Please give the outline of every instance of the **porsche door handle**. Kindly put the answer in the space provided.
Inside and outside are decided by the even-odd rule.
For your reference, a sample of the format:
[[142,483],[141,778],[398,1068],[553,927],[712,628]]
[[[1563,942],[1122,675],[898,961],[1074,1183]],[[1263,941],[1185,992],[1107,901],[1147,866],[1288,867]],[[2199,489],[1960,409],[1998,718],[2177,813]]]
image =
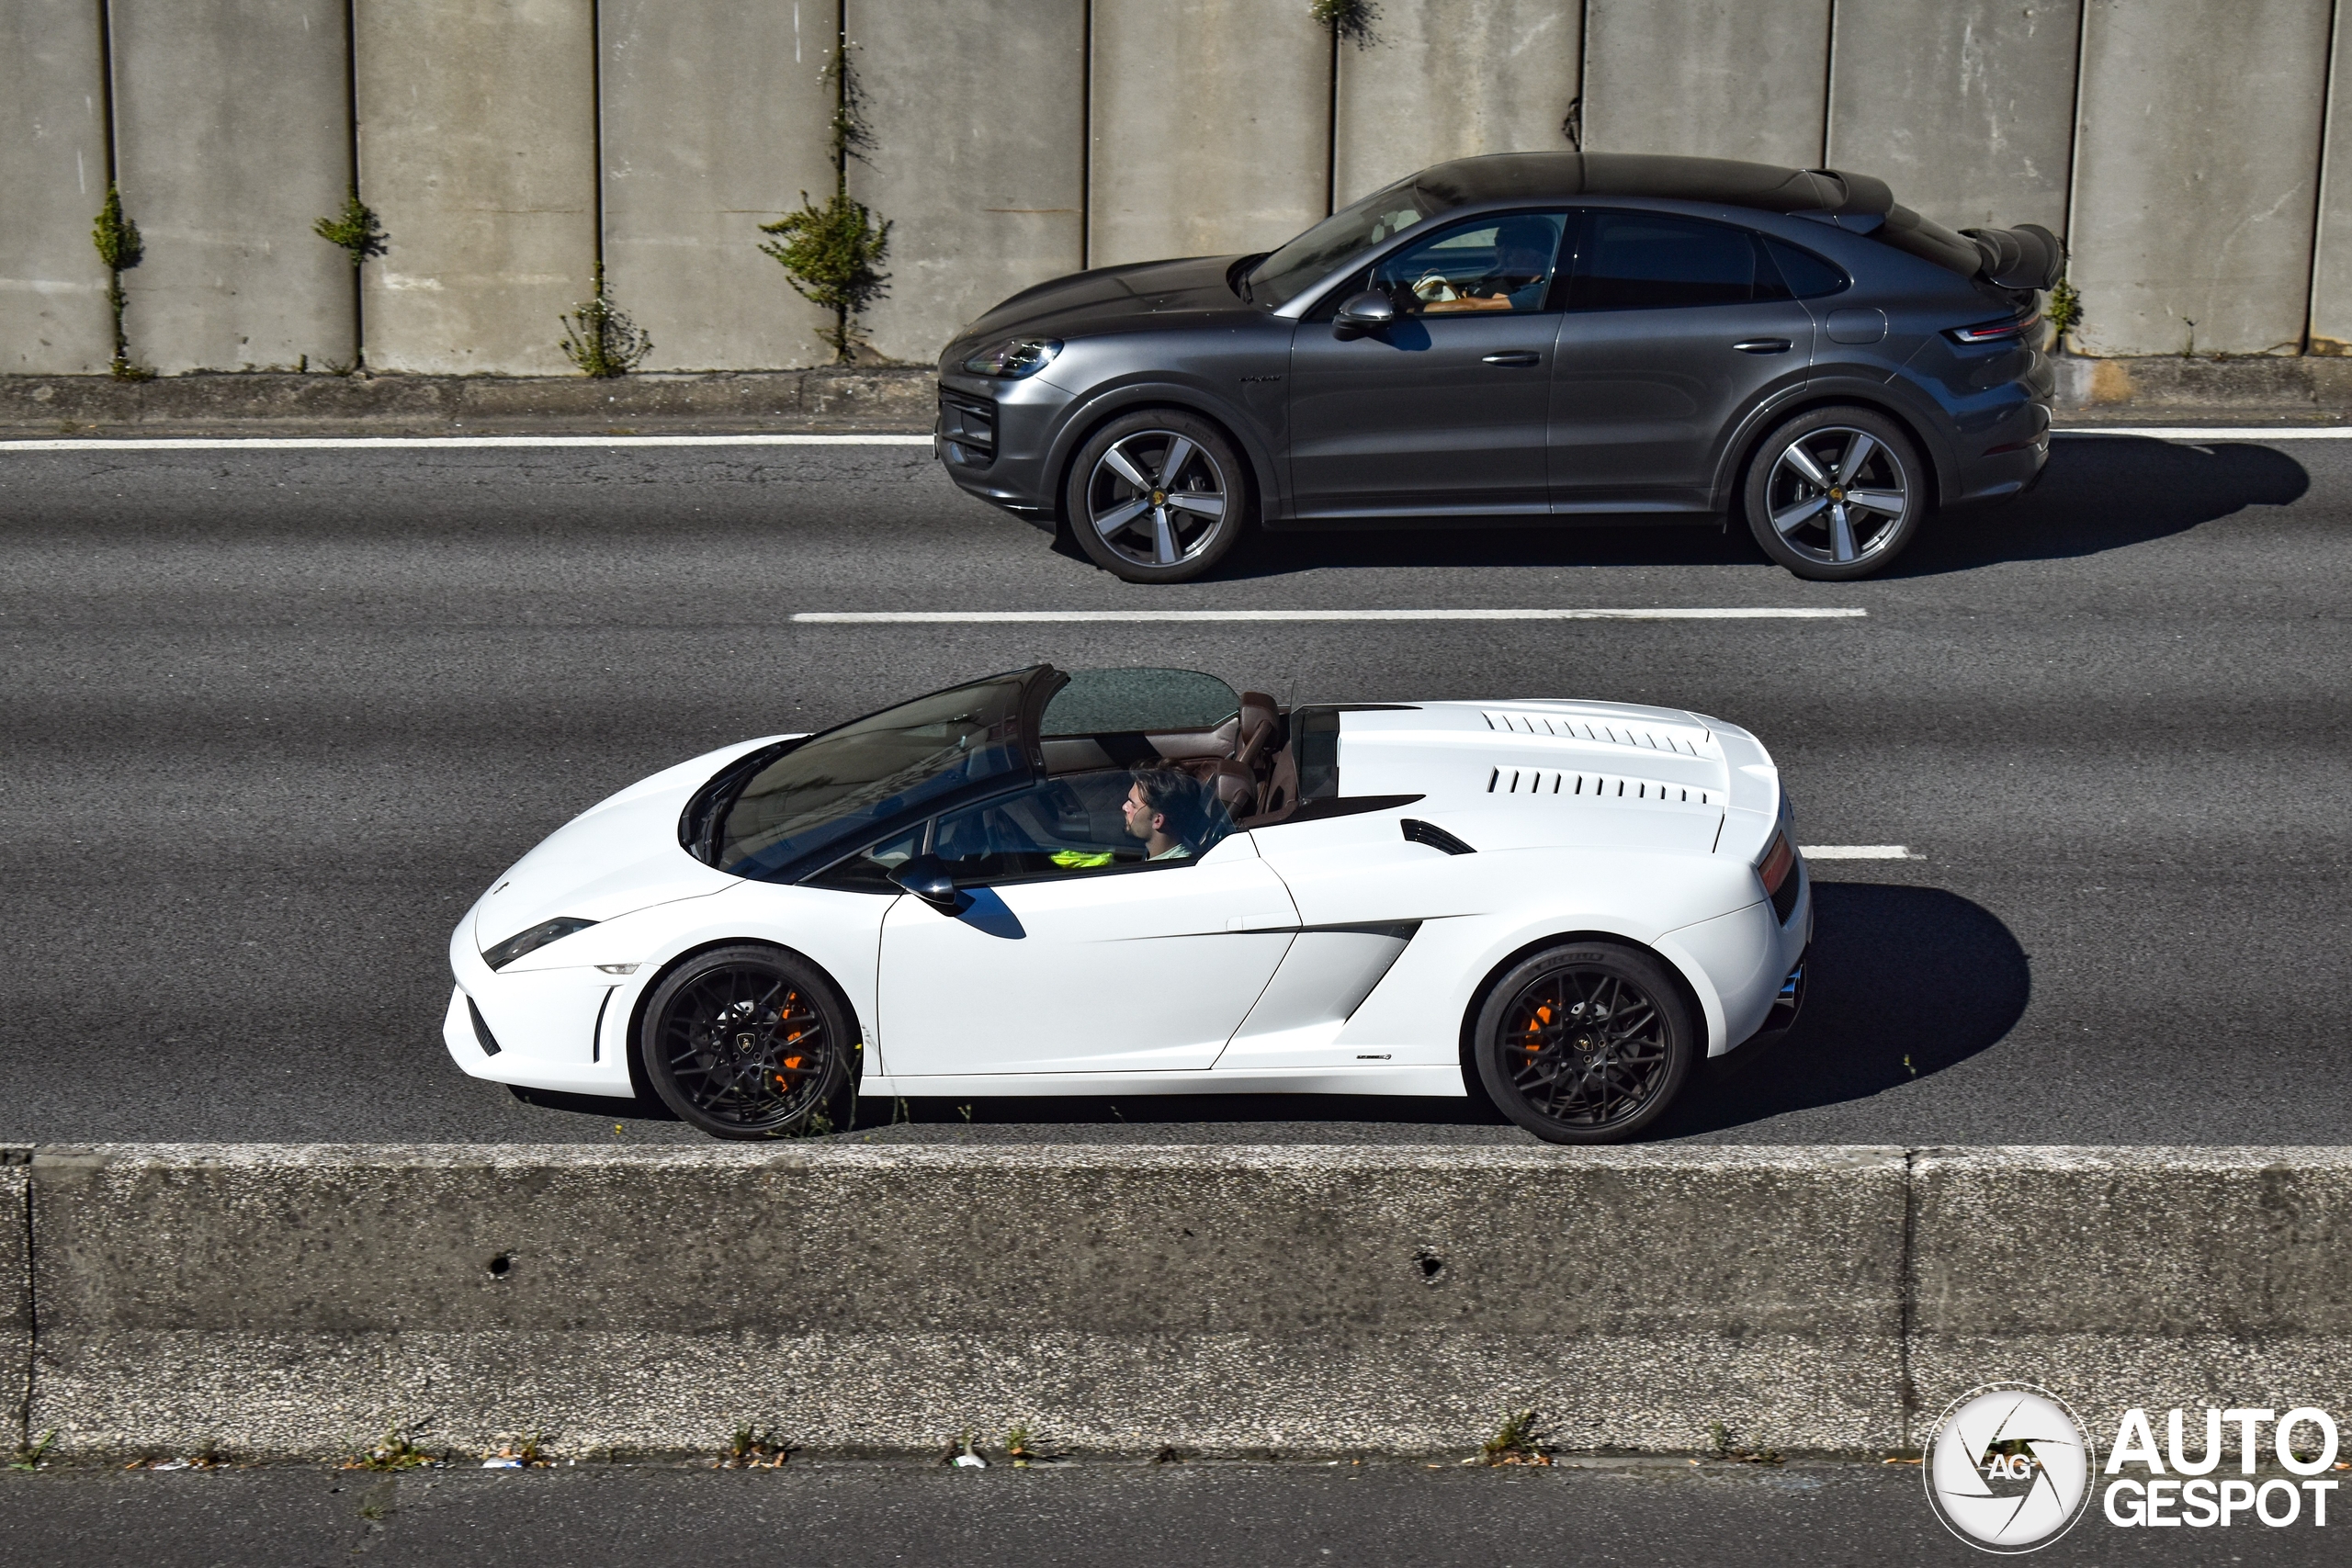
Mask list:
[[1504,351],[1482,355],[1482,362],[1487,364],[1512,367],[1533,367],[1542,364],[1542,355],[1532,351]]
[[1731,345],[1737,351],[1753,354],[1776,354],[1789,351],[1792,346],[1792,341],[1785,338],[1759,338],[1741,341]]

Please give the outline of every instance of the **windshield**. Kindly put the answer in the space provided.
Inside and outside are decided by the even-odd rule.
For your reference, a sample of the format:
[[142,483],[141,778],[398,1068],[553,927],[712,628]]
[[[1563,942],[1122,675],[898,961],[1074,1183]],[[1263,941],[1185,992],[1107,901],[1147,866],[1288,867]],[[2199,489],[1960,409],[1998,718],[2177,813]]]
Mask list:
[[1214,675],[1177,669],[1131,668],[1076,671],[1045,706],[1039,730],[1045,738],[1214,729],[1239,712],[1239,698],[1231,686]]
[[1019,711],[1029,671],[996,677],[926,696],[820,734],[775,761],[752,777],[727,808],[715,863],[720,870],[746,877],[769,874],[975,782],[1021,771],[1024,766],[1018,733]]
[[1434,196],[1408,179],[1374,194],[1330,216],[1268,256],[1247,275],[1245,281],[1251,302],[1271,309],[1278,308],[1365,249],[1457,203]]

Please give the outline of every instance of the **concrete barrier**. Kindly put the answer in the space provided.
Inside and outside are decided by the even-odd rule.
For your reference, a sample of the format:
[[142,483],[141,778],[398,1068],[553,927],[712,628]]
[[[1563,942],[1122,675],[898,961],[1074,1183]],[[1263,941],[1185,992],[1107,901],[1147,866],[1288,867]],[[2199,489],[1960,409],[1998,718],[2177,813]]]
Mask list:
[[141,227],[146,260],[124,280],[136,322],[135,357],[166,375],[196,369],[293,368],[300,362],[350,361],[356,345],[356,278],[345,254],[312,232],[315,219],[340,210],[353,178],[345,0],[172,0],[112,6],[119,183],[127,209]]
[[0,1149],[0,1368],[28,1369],[17,1375],[0,1370],[0,1439],[18,1446],[26,1440],[33,1348],[33,1311],[29,1245],[28,1167],[29,1149]]
[[0,373],[71,374],[105,370],[113,350],[106,292],[107,278],[91,243],[90,227],[104,197],[107,176],[107,94],[97,7],[84,0],[0,0]]
[[2070,272],[2086,309],[2075,339],[2094,355],[2297,353],[2308,321],[2313,218],[2332,12],[2331,0],[2280,0],[2231,8],[2226,27],[2204,0],[2093,1],[2085,19]]
[[1679,153],[1746,159],[1805,167],[1820,165],[1830,29],[1831,0],[1588,0],[1584,109],[1585,147],[1596,151]]
[[1089,265],[1101,266],[1162,258],[1254,251],[1276,247],[1329,213],[1332,35],[1295,0],[1123,0],[1093,8],[1089,186]]
[[818,76],[838,38],[834,5],[683,5],[674,0],[604,0],[600,26],[605,257],[613,295],[653,339],[646,368],[660,370],[750,369],[813,365],[832,359],[816,332],[831,320],[792,290],[777,263],[760,252],[757,225],[797,209],[804,191],[821,202],[833,187],[834,170],[826,148],[833,96]]
[[992,0],[846,0],[846,28],[854,43],[876,146],[849,168],[851,193],[893,222],[890,290],[867,317],[871,342],[887,357],[929,365],[959,328],[1015,291],[1084,265],[1088,0],[1028,0],[1015,8]]
[[1457,157],[1513,151],[1566,151],[1571,145],[1564,127],[1580,92],[1583,49],[1582,11],[1550,0],[1466,0],[1448,6],[1391,6],[1378,15],[1378,42],[1363,48],[1343,46],[1338,51],[1333,158],[1336,200],[1344,205],[1432,163]]
[[1947,0],[1933,6],[1849,5],[1836,8],[1827,135],[1827,164],[1868,172],[1890,182],[1902,203],[1951,227],[2011,226],[2030,220],[2063,233],[2066,227],[2081,0],[2049,0],[2025,6],[2009,0]]
[[1703,1444],[1710,1418],[1791,1447],[1854,1450],[1897,1442],[1905,1160],[1900,1151],[1216,1148],[807,1146],[762,1149],[124,1147],[39,1155],[31,1167],[37,1329],[31,1422],[70,1453],[220,1442],[242,1454],[312,1454],[408,1423],[463,1450],[542,1428],[568,1453],[707,1449],[747,1420],[822,1449],[922,1450],[967,1427],[992,1433],[1022,1421],[1078,1450],[1442,1450],[1476,1443],[1510,1407],[1539,1406],[1560,1443],[1661,1450]]
[[2352,1149],[2100,1149],[2009,1148],[1922,1152],[1913,1169],[1914,1294],[1909,1367],[1926,1416],[1973,1384],[2002,1376],[2040,1382],[2064,1393],[2105,1444],[2124,1408],[2322,1406],[2345,1416],[2352,1405]]
[[361,189],[390,235],[390,254],[365,268],[364,326],[368,361],[374,368],[437,373],[555,373],[566,370],[560,317],[589,293],[597,247],[594,8],[576,0],[530,0],[489,6],[468,0],[371,0],[355,10]]
[[567,1454],[707,1450],[746,1422],[824,1450],[916,1450],[1022,1422],[1078,1451],[1440,1451],[1472,1447],[1510,1410],[1533,1406],[1560,1447],[1668,1451],[1703,1447],[1711,1421],[1755,1445],[1855,1453],[1909,1446],[1947,1400],[1984,1381],[2037,1381],[2070,1399],[2103,1440],[2128,1406],[2352,1404],[2352,1149],[2226,1149],[865,1146],[826,1144],[761,1148],[122,1146],[47,1151],[0,1169],[0,1336],[30,1325],[29,1381],[6,1393],[66,1454],[184,1449],[211,1440],[246,1456],[322,1454],[401,1425],[463,1453],[538,1429]]

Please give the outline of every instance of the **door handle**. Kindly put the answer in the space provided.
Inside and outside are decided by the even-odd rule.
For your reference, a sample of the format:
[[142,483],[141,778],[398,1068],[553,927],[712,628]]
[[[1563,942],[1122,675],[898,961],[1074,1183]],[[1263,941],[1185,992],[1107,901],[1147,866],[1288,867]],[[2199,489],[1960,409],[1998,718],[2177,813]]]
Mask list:
[[1542,361],[1541,354],[1532,351],[1504,351],[1483,355],[1482,362],[1491,365],[1517,367],[1532,367],[1540,365]]
[[1793,346],[1790,339],[1782,338],[1760,338],[1740,341],[1732,345],[1737,351],[1754,354],[1770,354],[1787,352]]

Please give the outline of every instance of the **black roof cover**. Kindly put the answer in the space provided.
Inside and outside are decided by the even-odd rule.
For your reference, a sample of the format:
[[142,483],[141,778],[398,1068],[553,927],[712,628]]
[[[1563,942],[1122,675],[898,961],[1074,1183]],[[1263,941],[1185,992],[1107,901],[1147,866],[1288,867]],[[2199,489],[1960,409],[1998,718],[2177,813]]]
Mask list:
[[1802,170],[1744,161],[1661,154],[1571,152],[1488,154],[1436,164],[1415,177],[1413,185],[1453,206],[1493,200],[1538,199],[1592,195],[1642,197],[1722,203],[1781,213],[1883,219],[1894,205],[1889,186],[1873,177],[1828,170]]

